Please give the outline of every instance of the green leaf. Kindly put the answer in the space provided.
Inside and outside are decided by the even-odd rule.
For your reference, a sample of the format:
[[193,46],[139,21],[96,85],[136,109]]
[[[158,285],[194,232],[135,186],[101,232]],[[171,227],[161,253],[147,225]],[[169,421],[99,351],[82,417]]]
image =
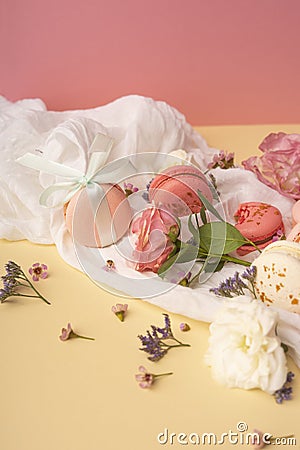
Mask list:
[[218,264],[216,266],[215,262],[211,262],[207,261],[204,267],[204,272],[208,273],[215,272],[222,270],[223,267],[225,263],[225,260],[220,260]]
[[200,243],[199,242],[199,233],[198,228],[195,227],[192,221],[192,215],[190,215],[188,219],[188,228],[192,235],[196,244]]
[[221,221],[224,222],[224,220],[220,215],[218,212],[205,196],[202,194],[200,190],[198,190],[198,195],[205,208],[209,211],[216,217]]
[[188,244],[182,243],[182,245],[180,251],[174,255],[168,258],[160,267],[158,271],[158,275],[163,276],[167,270],[171,268],[174,264],[179,263],[183,263],[196,260],[198,252],[198,248],[199,247]]
[[166,272],[173,266],[176,261],[177,254],[168,258],[159,268],[157,274],[161,277],[163,278],[165,276],[165,272]]
[[232,225],[228,223],[224,222],[212,222],[204,225],[199,228],[200,238],[200,247],[212,255],[221,255],[229,253],[235,250],[246,243],[248,242],[241,233]]
[[205,211],[206,210],[205,206],[202,206],[200,212],[200,216],[203,223],[204,224],[208,223],[207,222],[207,219]]

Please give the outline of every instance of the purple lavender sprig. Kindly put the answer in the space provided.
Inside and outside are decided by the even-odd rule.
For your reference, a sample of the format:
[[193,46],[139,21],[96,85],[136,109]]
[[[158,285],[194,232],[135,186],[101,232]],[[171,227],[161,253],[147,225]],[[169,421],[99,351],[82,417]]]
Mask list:
[[[162,328],[151,325],[151,331],[147,330],[145,335],[138,335],[138,337],[141,341],[142,345],[141,350],[149,354],[148,359],[151,361],[155,362],[159,360],[166,355],[168,351],[172,348],[179,347],[186,347],[191,345],[189,344],[185,344],[176,339],[173,334],[171,327],[171,323],[170,318],[168,314],[163,314],[164,316],[165,326]],[[175,344],[171,344],[172,341],[177,343]]]
[[150,186],[154,178],[153,178],[147,183],[146,187],[146,191],[148,192],[143,192],[142,197],[146,202],[149,202],[149,192]]
[[276,403],[281,404],[282,404],[284,400],[291,400],[292,398],[292,391],[293,393],[292,387],[288,385],[292,382],[295,375],[293,372],[289,371],[287,375],[286,381],[281,389],[275,391],[274,395]]
[[234,276],[230,277],[225,280],[221,282],[217,288],[212,288],[209,290],[215,294],[215,295],[220,296],[232,298],[241,295],[245,295],[245,289],[250,291],[255,298],[256,298],[255,286],[254,283],[257,271],[256,266],[248,267],[241,275],[239,272],[235,272]]
[[[37,290],[26,275],[19,265],[12,261],[8,261],[5,265],[6,275],[2,276],[1,278],[3,282],[3,287],[0,291],[0,303],[4,303],[8,298],[13,296],[26,297],[39,298],[45,302],[45,303],[50,304],[50,302],[43,297]],[[24,293],[18,292],[21,287],[29,288],[33,290],[36,295],[29,295]]]

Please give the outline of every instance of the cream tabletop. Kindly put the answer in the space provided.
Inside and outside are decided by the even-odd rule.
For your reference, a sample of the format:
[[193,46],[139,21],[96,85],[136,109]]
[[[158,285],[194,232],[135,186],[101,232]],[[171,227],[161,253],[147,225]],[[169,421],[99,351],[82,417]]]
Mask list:
[[[239,449],[250,448],[241,442],[247,428],[250,433],[254,427],[276,436],[295,435],[297,442],[284,446],[288,448],[300,448],[299,414],[300,408],[300,371],[295,366],[292,360],[288,360],[289,368],[296,373],[293,399],[278,406],[273,397],[259,390],[248,391],[223,387],[215,382],[203,360],[208,344],[209,331],[207,324],[170,314],[174,334],[191,347],[174,349],[158,362],[154,363],[147,360],[145,353],[139,350],[140,343],[136,335],[144,334],[151,324],[163,325],[163,310],[139,299],[126,299],[130,309],[123,323],[111,311],[112,305],[123,300],[102,290],[85,275],[69,266],[60,258],[54,246],[35,245],[26,241],[15,242],[1,241],[0,263],[2,276],[4,264],[9,260],[15,261],[27,270],[33,262],[39,261],[49,265],[49,277],[37,283],[38,288],[51,303],[51,307],[39,300],[16,298],[0,305],[1,362],[0,405],[0,450],[152,450],[161,448],[210,447],[208,439],[205,445],[197,445],[195,434],[214,433],[220,441],[222,433],[238,433],[231,435],[232,443],[227,440],[214,446]],[[212,147],[236,152],[238,162],[253,154],[259,154],[258,146],[267,133],[279,131],[300,133],[300,125],[201,127],[197,128]],[[174,374],[160,379],[149,389],[140,389],[134,377],[140,365],[145,365],[152,373],[170,372]],[[62,327],[71,322],[76,332],[83,335],[94,337],[94,341],[77,339],[61,342],[58,338]],[[187,321],[192,329],[185,333],[180,331],[179,324]],[[237,435],[239,443],[234,444]]]

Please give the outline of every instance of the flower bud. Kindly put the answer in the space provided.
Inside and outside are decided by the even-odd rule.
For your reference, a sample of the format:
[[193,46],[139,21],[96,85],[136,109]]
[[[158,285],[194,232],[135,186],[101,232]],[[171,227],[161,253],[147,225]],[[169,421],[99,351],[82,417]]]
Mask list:
[[168,236],[172,242],[176,242],[177,238],[179,234],[179,228],[177,224],[176,225],[172,225],[169,230]]

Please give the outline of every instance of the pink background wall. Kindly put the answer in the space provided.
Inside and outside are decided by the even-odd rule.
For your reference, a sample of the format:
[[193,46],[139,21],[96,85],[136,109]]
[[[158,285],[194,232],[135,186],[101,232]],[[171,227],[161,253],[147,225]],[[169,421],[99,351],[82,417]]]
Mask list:
[[105,0],[1,0],[0,46],[1,50],[0,88],[2,94],[12,100],[28,97],[41,97],[50,109],[74,109],[98,106],[124,95],[135,93],[167,101],[186,115],[188,121],[194,125],[217,124],[291,123],[300,122],[300,0]]

